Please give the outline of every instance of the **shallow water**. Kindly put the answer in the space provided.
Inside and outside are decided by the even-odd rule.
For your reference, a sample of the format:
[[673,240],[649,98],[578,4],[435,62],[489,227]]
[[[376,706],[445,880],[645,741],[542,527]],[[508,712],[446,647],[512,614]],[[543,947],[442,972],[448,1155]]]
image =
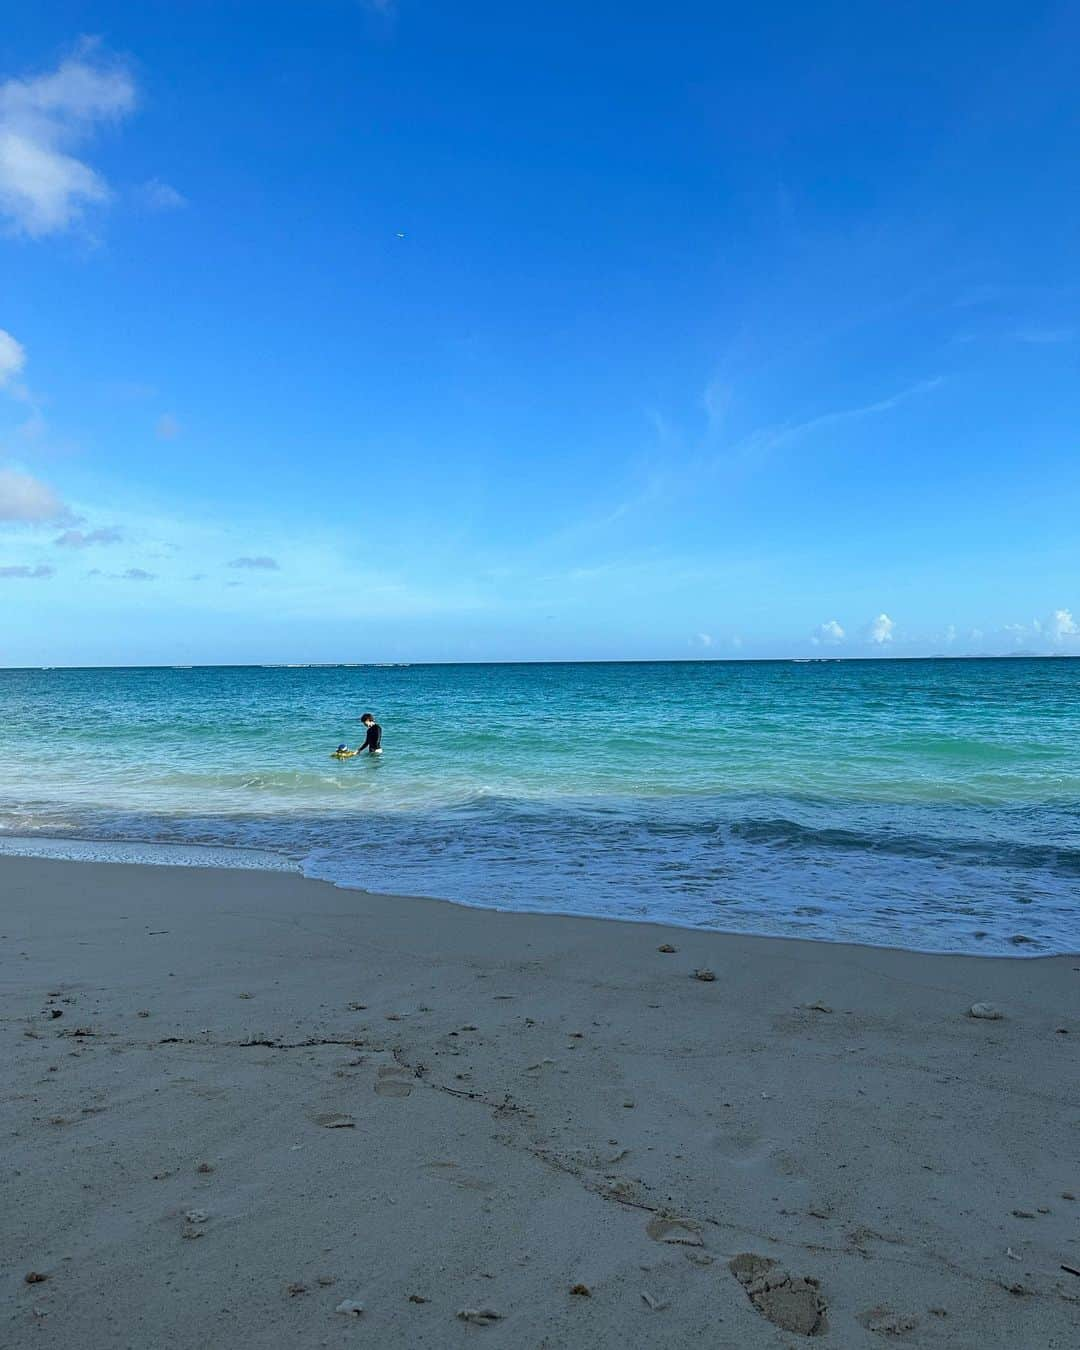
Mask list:
[[[1029,955],[1080,949],[1080,661],[1027,659],[990,661],[771,662],[0,671],[0,838],[44,837],[239,846],[299,864],[311,875],[366,889],[426,894],[487,906],[579,913],[940,950]],[[328,756],[339,741],[360,739],[359,713],[371,709],[384,725],[386,754],[338,763]]]

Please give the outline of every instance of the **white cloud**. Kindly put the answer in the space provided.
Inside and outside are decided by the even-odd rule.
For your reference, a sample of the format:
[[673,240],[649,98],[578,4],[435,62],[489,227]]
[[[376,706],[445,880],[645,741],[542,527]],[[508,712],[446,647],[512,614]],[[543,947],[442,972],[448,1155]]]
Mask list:
[[138,198],[145,207],[154,211],[167,211],[182,208],[188,204],[186,198],[170,184],[155,177],[143,184],[138,191]]
[[831,619],[818,626],[811,639],[814,645],[835,645],[844,641],[846,636],[845,631],[836,619]]
[[14,469],[0,468],[0,521],[28,523],[66,523],[72,519],[71,512],[50,487],[30,475]]
[[869,637],[872,642],[878,645],[883,645],[892,641],[895,623],[884,611],[872,621],[869,627]]
[[133,80],[121,66],[105,64],[92,42],[84,42],[77,55],[64,61],[52,72],[24,79],[13,78],[0,85],[0,212],[15,231],[35,238],[65,230],[77,221],[87,206],[104,204],[112,196],[106,181],[92,168],[69,151],[90,138],[99,125],[119,120],[135,107],[136,94]]
[[181,429],[178,421],[172,413],[165,413],[158,420],[156,427],[156,434],[159,439],[168,440],[175,439],[179,434]]
[[96,544],[110,544],[118,542],[123,538],[123,532],[117,527],[104,527],[86,532],[76,529],[69,529],[54,540],[55,546],[78,549],[83,549]]
[[713,646],[713,639],[711,635],[706,633],[698,633],[693,640],[694,644],[707,648]]
[[1068,343],[1072,341],[1075,335],[1074,330],[1067,328],[1026,328],[1018,330],[1014,333],[1015,339],[1024,343],[1036,345],[1047,345]]
[[1059,643],[1068,638],[1080,637],[1080,626],[1074,618],[1070,610],[1066,608],[1059,608],[1053,612],[1048,624],[1049,633],[1052,639]]
[[0,387],[8,387],[23,371],[26,359],[25,348],[6,330],[0,329]]
[[808,434],[835,426],[888,412],[910,399],[935,390],[944,383],[943,377],[933,377],[918,382],[890,396],[872,403],[822,414],[800,423],[793,423],[771,428],[754,434],[749,440],[750,448],[769,450],[779,448]]
[[945,640],[949,645],[956,641],[957,631],[956,626],[953,624],[948,624],[944,634]]
[[0,578],[23,579],[47,579],[55,575],[55,568],[46,564],[40,564],[35,566],[19,565],[0,567]]
[[711,430],[719,430],[725,421],[732,401],[732,391],[729,385],[716,377],[706,386],[702,401]]
[[280,566],[276,559],[266,556],[244,556],[231,560],[227,565],[231,568],[257,570],[280,570]]

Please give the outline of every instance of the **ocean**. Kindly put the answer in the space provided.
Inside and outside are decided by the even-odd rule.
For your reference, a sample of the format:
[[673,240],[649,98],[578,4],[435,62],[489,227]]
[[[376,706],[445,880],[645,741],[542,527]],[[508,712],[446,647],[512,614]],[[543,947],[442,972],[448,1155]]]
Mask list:
[[[288,866],[348,888],[439,897],[477,906],[660,921],[683,926],[944,951],[1023,956],[1080,951],[1080,660],[1054,659],[719,662],[0,670],[0,851]],[[339,742],[363,739],[358,717],[372,711],[384,728],[384,755],[340,762],[329,757]]]

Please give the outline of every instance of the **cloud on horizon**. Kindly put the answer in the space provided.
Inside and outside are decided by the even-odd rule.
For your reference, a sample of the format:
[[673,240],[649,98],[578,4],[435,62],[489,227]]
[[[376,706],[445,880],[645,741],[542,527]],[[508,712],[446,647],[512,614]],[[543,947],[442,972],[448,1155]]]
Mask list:
[[120,542],[123,537],[123,532],[117,527],[102,527],[85,533],[77,529],[69,529],[55,539],[54,544],[59,547],[81,549],[100,544],[109,544]]
[[70,151],[90,139],[101,126],[117,122],[135,108],[136,92],[132,77],[121,65],[105,61],[96,43],[84,39],[75,55],[61,62],[54,71],[23,79],[12,78],[0,85],[0,213],[15,233],[37,238],[65,231],[81,219],[88,207],[107,204],[113,194],[102,175]]
[[834,645],[844,641],[846,636],[845,631],[836,619],[831,619],[819,625],[810,639],[814,645]]
[[46,564],[41,564],[34,566],[22,565],[6,566],[0,567],[0,578],[11,579],[47,579],[55,576],[55,568]]
[[276,571],[280,570],[280,565],[275,558],[268,556],[242,556],[229,561],[227,566],[234,569],[265,570]]
[[869,629],[869,640],[879,646],[893,641],[895,622],[885,613],[883,612],[871,622]]
[[1074,618],[1070,610],[1066,608],[1060,608],[1053,611],[1048,627],[1051,638],[1059,643],[1068,638],[1080,637],[1080,626]]

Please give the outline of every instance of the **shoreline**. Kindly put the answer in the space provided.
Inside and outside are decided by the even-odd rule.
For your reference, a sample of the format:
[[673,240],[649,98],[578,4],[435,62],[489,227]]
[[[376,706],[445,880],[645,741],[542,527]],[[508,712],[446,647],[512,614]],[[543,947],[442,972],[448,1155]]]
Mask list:
[[[1071,1346],[1080,1318],[1080,1269],[1077,1061],[1080,961],[1070,956],[1001,960],[474,908],[443,901],[352,892],[291,873],[0,857],[4,1119],[11,1179],[4,1220],[1,1316],[12,1344],[112,1350],[134,1344],[165,1348],[353,1345],[357,1336],[386,1347],[471,1345],[477,1335],[506,1348],[696,1344],[781,1350],[805,1341],[782,1309],[827,1321],[826,1343],[867,1350],[887,1336],[917,1347]],[[773,1287],[752,1300],[728,1264],[746,1253],[771,1262]],[[487,1307],[501,1315],[482,1330],[457,1314]],[[364,1303],[358,1326],[334,1309],[346,1299]],[[977,1002],[999,1005],[1000,1021],[969,1016]]]
[[[162,841],[92,839],[79,836],[0,836],[0,867],[5,858],[140,867],[177,867],[187,870],[218,870],[281,873],[356,895],[424,901],[492,914],[521,914],[547,918],[650,926],[682,933],[695,933],[769,941],[786,941],[878,951],[905,952],[922,956],[964,957],[977,960],[1036,961],[1080,956],[1080,949],[1057,952],[1024,951],[1022,943],[1013,952],[943,951],[939,949],[862,942],[848,938],[762,932],[754,933],[736,929],[710,928],[630,914],[586,914],[571,910],[547,910],[534,907],[513,908],[434,895],[400,895],[318,877],[305,870],[304,863],[267,849],[225,844],[184,844]],[[6,844],[29,846],[8,851]]]

